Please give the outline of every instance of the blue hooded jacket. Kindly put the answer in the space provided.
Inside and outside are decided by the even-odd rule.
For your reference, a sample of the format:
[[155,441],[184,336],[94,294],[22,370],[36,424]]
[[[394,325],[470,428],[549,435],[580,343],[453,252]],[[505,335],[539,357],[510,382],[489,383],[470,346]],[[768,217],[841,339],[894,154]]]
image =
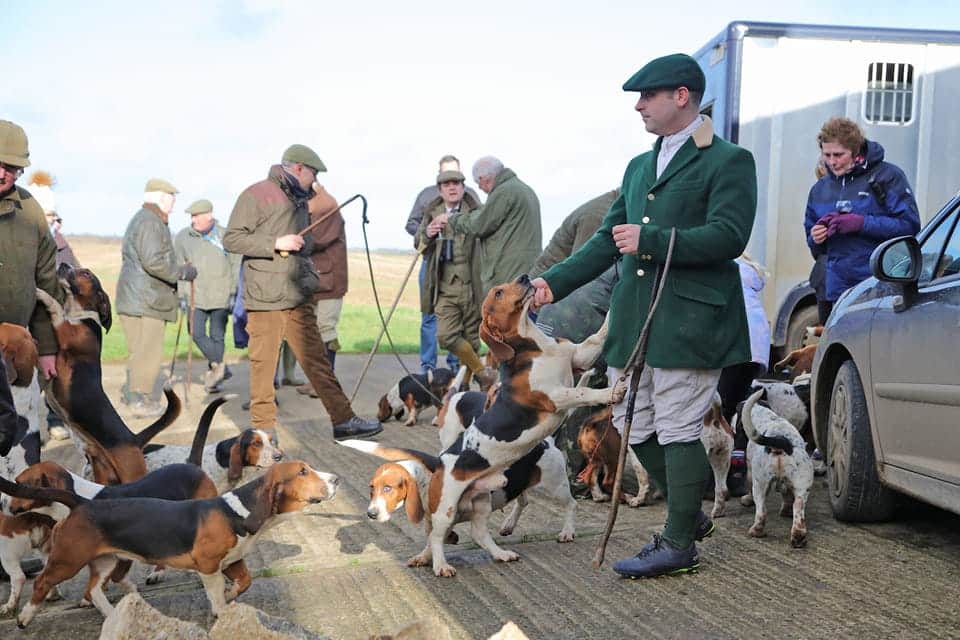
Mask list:
[[[866,153],[856,159],[852,170],[840,177],[829,172],[812,186],[808,197],[804,223],[807,241],[814,259],[827,252],[826,300],[835,302],[844,291],[871,276],[869,258],[874,249],[884,241],[895,237],[915,234],[921,229],[918,208],[912,191],[905,175],[899,167],[884,161],[884,148],[876,142],[866,141]],[[818,245],[812,239],[810,231],[818,220],[827,214],[844,208],[849,212],[860,214],[865,218],[861,231],[846,234],[836,233]]]

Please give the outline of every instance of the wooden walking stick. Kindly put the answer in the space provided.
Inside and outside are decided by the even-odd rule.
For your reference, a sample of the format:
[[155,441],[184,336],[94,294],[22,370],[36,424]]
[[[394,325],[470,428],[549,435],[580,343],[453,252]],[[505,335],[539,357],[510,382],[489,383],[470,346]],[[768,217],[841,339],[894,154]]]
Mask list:
[[182,311],[179,315],[177,330],[172,358],[168,376],[168,383],[172,386],[174,375],[174,370],[183,324],[185,314]]
[[353,402],[358,392],[367,371],[372,361],[387,330],[387,326],[401,298],[406,285],[411,275],[421,256],[421,252],[417,252],[409,267],[398,292],[385,318],[379,334],[373,345],[373,347],[358,378],[350,398],[350,402]]
[[598,569],[603,563],[607,544],[617,517],[626,455],[640,377],[644,369],[651,321],[660,299],[672,258],[676,235],[676,228],[672,229],[665,261],[662,268],[658,267],[653,286],[654,294],[651,300],[646,319],[642,328],[635,348],[627,362],[623,376],[630,381],[627,397],[626,413],[613,489],[611,504],[605,529],[597,548],[592,564],[593,568]]
[[189,338],[187,352],[187,365],[185,381],[185,402],[188,406],[190,402],[191,375],[192,371],[192,357],[194,334],[194,324],[193,320],[195,304],[195,281],[191,279],[190,284],[189,309],[189,315],[187,322]]

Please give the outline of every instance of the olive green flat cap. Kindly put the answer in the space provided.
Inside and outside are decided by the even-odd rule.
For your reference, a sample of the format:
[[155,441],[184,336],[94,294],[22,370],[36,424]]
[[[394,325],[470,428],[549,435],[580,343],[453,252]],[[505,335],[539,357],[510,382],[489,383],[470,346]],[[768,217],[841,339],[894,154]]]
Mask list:
[[623,86],[623,91],[636,92],[658,89],[685,87],[690,91],[702,94],[705,89],[705,75],[697,63],[690,55],[677,53],[665,56],[652,60],[632,76]]
[[189,215],[202,214],[212,212],[213,208],[212,202],[206,199],[199,199],[190,204],[185,210]]
[[312,168],[316,172],[326,172],[326,168],[324,164],[317,154],[307,146],[299,144],[293,144],[284,151],[282,158],[282,162],[300,163]]
[[465,182],[465,176],[459,171],[448,170],[438,173],[437,182],[438,185],[449,181],[454,181]]
[[147,181],[144,191],[147,192],[161,192],[173,195],[179,194],[179,192],[176,187],[167,181],[159,178],[152,178]]

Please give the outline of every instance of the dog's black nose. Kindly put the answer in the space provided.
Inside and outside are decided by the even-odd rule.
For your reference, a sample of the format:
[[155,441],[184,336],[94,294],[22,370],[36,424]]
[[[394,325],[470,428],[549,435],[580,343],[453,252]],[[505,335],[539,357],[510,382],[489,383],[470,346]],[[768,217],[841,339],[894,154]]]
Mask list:
[[528,274],[523,274],[518,277],[516,281],[518,284],[525,285],[529,285],[531,281]]
[[372,509],[368,509],[366,513],[369,519],[371,519],[376,520],[378,516],[378,512],[376,510]]
[[277,451],[273,456],[273,460],[278,462],[282,460],[284,456],[283,452],[281,451]]

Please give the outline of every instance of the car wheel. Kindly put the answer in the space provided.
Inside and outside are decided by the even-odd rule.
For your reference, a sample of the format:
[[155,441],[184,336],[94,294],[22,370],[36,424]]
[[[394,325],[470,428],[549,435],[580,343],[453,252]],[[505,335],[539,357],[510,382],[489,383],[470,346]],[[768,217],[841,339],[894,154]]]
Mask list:
[[893,514],[895,493],[881,484],[877,471],[877,467],[865,397],[859,374],[853,361],[847,361],[840,368],[834,381],[830,404],[827,429],[827,474],[832,511],[837,519],[847,521],[874,521],[887,519]]
[[779,347],[774,350],[774,362],[778,362],[784,358],[792,351],[808,345],[807,332],[808,327],[819,325],[819,313],[816,305],[799,308],[794,311],[789,322],[785,338],[785,343],[783,347]]

